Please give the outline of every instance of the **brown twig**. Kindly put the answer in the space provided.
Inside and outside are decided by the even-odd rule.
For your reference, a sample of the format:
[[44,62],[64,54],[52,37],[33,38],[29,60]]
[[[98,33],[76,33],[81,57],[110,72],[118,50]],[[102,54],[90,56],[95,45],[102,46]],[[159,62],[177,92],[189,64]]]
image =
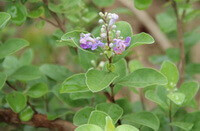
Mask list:
[[51,21],[45,18],[41,17],[39,17],[40,19],[45,21],[56,27],[58,27],[58,25]]
[[[169,122],[172,123],[172,103],[170,99],[169,112]],[[171,125],[170,127],[170,131],[173,131],[173,127]]]
[[[179,61],[178,65],[180,76],[180,81],[179,79],[178,88],[184,80],[185,72],[185,55],[184,42],[183,33],[184,35],[183,26],[183,18],[180,18],[178,12],[178,8],[176,2],[173,0],[171,0],[171,4],[174,10],[177,22],[177,30],[178,40],[180,51],[180,63]],[[185,13],[181,16],[185,16],[183,15],[186,13],[182,12]]]
[[40,114],[34,114],[31,120],[29,121],[24,122],[22,121],[18,118],[18,114],[9,109],[0,109],[0,122],[5,122],[7,123],[21,125],[21,124],[26,125],[28,125],[36,127],[42,127],[52,129],[58,129],[60,131],[74,131],[75,127],[71,122],[68,122],[60,119],[52,120],[48,120],[46,115]]

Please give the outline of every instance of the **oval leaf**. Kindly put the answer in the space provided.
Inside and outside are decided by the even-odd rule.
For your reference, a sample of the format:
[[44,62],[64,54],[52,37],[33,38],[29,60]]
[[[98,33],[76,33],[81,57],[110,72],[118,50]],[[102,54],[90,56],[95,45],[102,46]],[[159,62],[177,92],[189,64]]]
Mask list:
[[124,124],[119,126],[118,126],[115,131],[139,131],[136,127],[129,125]]
[[84,124],[86,125],[79,126],[79,127],[74,130],[76,131],[103,131],[102,128],[101,128],[98,126],[91,124]]
[[0,91],[2,89],[4,85],[7,78],[6,74],[5,73],[1,73],[0,71]]
[[10,14],[9,14],[5,12],[0,12],[0,29],[4,28],[6,24],[7,24],[11,17]]
[[152,1],[153,0],[134,0],[134,4],[137,9],[141,10],[145,10],[146,9],[151,5]]
[[32,117],[34,115],[34,111],[30,108],[32,107],[27,106],[29,107],[25,108],[21,113],[20,111],[19,117],[21,121],[29,121]]
[[185,99],[185,95],[182,93],[177,92],[173,93],[170,93],[166,96],[177,105],[180,105],[178,106],[182,105]]
[[114,5],[115,0],[92,0],[95,5],[99,7],[107,7],[112,5],[113,3]]
[[30,88],[29,89],[26,94],[30,97],[33,98],[38,98],[44,96],[48,91],[48,86],[44,83],[39,83],[35,85]]

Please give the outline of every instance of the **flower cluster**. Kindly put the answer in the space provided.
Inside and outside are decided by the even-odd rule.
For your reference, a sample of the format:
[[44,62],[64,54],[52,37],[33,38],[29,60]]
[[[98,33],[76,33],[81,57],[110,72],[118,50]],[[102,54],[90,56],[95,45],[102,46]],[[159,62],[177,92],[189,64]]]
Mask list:
[[102,24],[100,31],[100,37],[95,38],[91,36],[91,34],[90,33],[86,34],[81,34],[80,38],[81,48],[85,49],[89,49],[94,50],[100,47],[103,49],[104,49],[104,54],[106,54],[106,56],[108,52],[112,52],[112,55],[117,54],[122,54],[125,49],[130,45],[131,37],[124,38],[119,35],[121,35],[121,31],[116,29],[117,26],[115,24],[119,17],[117,14],[113,13],[107,13],[107,12],[103,14],[101,11],[99,14],[101,17],[101,19],[99,21],[100,24]]

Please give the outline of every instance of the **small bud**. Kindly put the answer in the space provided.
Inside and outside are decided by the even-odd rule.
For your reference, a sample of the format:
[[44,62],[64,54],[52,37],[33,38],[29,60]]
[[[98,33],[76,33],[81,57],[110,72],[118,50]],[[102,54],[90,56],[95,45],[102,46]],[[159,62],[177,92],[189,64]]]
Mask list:
[[101,28],[101,32],[105,32],[105,28]]
[[91,63],[95,68],[96,64],[95,60],[91,60]]
[[104,14],[101,12],[99,12],[99,15],[102,17],[104,17]]
[[117,36],[120,36],[121,32],[122,31],[117,30],[116,33]]
[[100,55],[103,55],[103,53],[100,53]]
[[102,39],[100,37],[96,37],[97,41],[98,40]]
[[103,68],[105,64],[104,60],[103,62],[102,60],[99,64],[99,67]]
[[105,23],[104,22],[103,19],[99,19],[98,23],[99,22],[101,24]]
[[109,15],[108,14],[108,12],[105,12],[105,16]]
[[115,29],[116,27],[116,25],[112,25],[112,29]]
[[107,37],[106,36],[106,33],[102,33],[101,36],[103,38]]
[[104,51],[104,54],[107,54],[107,51]]
[[104,25],[102,25],[102,28],[106,28],[106,26]]
[[113,43],[110,43],[109,46],[110,48],[113,47]]

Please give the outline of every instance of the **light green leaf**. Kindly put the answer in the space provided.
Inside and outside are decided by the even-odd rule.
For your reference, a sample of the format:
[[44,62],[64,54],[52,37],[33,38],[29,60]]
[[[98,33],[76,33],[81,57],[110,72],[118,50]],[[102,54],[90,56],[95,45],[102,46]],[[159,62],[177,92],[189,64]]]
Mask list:
[[195,96],[197,93],[199,89],[199,84],[196,82],[187,82],[183,83],[179,89],[179,92],[183,93],[184,95],[185,93],[185,99],[183,104],[185,105],[189,103]]
[[60,90],[60,93],[70,93],[81,92],[85,92],[89,91],[89,90],[85,82],[86,80],[85,74],[83,73],[79,74],[72,75],[72,76],[67,78],[62,84],[62,86]]
[[134,0],[134,4],[136,8],[140,10],[144,10],[148,8],[149,8],[152,3],[152,0]]
[[16,52],[21,49],[29,45],[29,42],[23,39],[15,38],[14,38],[7,40],[4,44],[0,44],[0,59],[1,59]]
[[3,29],[10,19],[11,18],[10,14],[9,14],[5,12],[0,12],[0,30]]
[[82,125],[75,129],[75,131],[103,131],[102,128],[101,128],[98,126],[91,124],[84,124],[86,125]]
[[184,130],[187,131],[191,130],[194,124],[185,122],[173,122],[169,124],[176,127],[180,127],[179,128]]
[[67,77],[71,76],[72,74],[66,67],[58,65],[50,64],[45,64],[40,67],[40,71],[50,78],[56,81],[60,82],[64,81]]
[[104,112],[95,110],[96,111],[92,111],[92,113],[90,115],[88,122],[88,124],[93,124],[99,126],[100,126],[103,130],[106,124],[106,117],[109,116],[105,113]]
[[124,124],[119,126],[118,126],[115,131],[139,131],[136,127],[129,125]]
[[112,120],[108,115],[106,118],[106,122],[105,131],[115,131],[115,127]]
[[153,44],[155,42],[154,38],[150,35],[146,33],[143,32],[132,36],[131,39],[131,43],[130,48],[135,47],[140,45],[149,44]]
[[139,68],[141,69],[136,70],[128,75],[122,79],[120,80],[118,84],[125,86],[132,87],[136,87],[140,88],[145,87],[152,85],[165,85],[167,84],[167,80],[165,76],[158,71],[154,69],[148,68]]
[[25,6],[19,2],[16,2],[12,4],[11,5],[8,9],[8,13],[10,14],[12,18],[12,22],[16,24],[16,25],[20,25],[24,23],[26,21],[27,11]]
[[5,73],[1,73],[0,71],[0,91],[2,89],[4,85],[7,78],[6,74]]
[[26,107],[21,113],[20,111],[19,117],[21,121],[29,121],[32,117],[34,115],[34,111],[30,108],[32,107],[27,106],[29,107]]
[[92,92],[98,92],[104,89],[110,85],[118,76],[115,74],[111,72],[101,71],[93,69],[89,69],[86,74],[86,84],[88,87]]
[[141,62],[137,60],[133,60],[129,61],[128,65],[130,72],[132,72],[138,69],[143,68],[143,66]]
[[28,17],[33,18],[37,18],[41,16],[44,12],[44,8],[42,7],[40,7],[36,9],[29,12],[28,13]]
[[16,113],[18,113],[24,109],[26,107],[27,103],[27,99],[24,94],[23,94],[20,92],[11,92],[13,93],[8,93],[10,94],[6,95],[6,100],[8,103],[8,104],[12,110]]
[[168,81],[167,88],[174,88],[176,85],[179,79],[179,73],[177,68],[176,65],[169,61],[165,61],[165,63],[164,61],[161,67],[161,71],[160,69],[161,73],[162,73],[166,76]]
[[28,96],[34,98],[38,98],[44,96],[48,91],[48,86],[44,83],[39,83],[35,85],[34,84],[31,88],[30,87],[26,93]]
[[170,93],[166,96],[177,105],[180,105],[178,106],[182,105],[185,99],[185,95],[182,93],[177,92],[173,93]]
[[76,113],[73,118],[73,124],[77,126],[84,125],[82,124],[87,124],[89,118],[91,113],[94,109],[95,108],[90,107],[86,107],[84,108],[83,108],[76,112]]
[[112,119],[114,123],[117,123],[118,119],[119,120],[123,113],[123,109],[119,106],[117,104],[109,103],[100,103],[102,104],[98,104],[96,107],[96,110],[102,111],[109,115]]
[[13,79],[24,81],[28,81],[40,78],[41,76],[41,74],[38,67],[30,65],[26,65],[21,67],[17,70],[17,71],[13,73],[10,77]]
[[71,92],[70,97],[72,100],[85,99],[89,99],[93,97],[94,97],[94,93],[93,93],[89,91],[87,92],[82,92],[72,93]]
[[123,117],[125,118],[122,120],[132,122],[138,124],[145,126],[146,126],[153,129],[154,130],[158,130],[160,125],[159,118],[158,120],[157,116],[150,112],[138,112],[140,113],[129,114]]
[[19,60],[22,65],[30,65],[32,63],[33,57],[33,50],[31,49],[27,49],[29,50],[26,50],[20,58]]
[[99,7],[106,7],[110,6],[114,4],[115,0],[92,0],[95,5]]
[[54,120],[58,118],[60,118],[69,114],[73,114],[73,112],[71,111],[66,110],[68,109],[63,109],[59,110],[59,109],[52,112],[48,112],[47,115],[47,119],[50,120]]
[[125,37],[123,38],[130,37],[133,35],[133,34],[131,25],[127,22],[123,21],[120,21],[116,23],[116,27],[117,25],[116,30],[120,30],[121,32],[121,36]]

